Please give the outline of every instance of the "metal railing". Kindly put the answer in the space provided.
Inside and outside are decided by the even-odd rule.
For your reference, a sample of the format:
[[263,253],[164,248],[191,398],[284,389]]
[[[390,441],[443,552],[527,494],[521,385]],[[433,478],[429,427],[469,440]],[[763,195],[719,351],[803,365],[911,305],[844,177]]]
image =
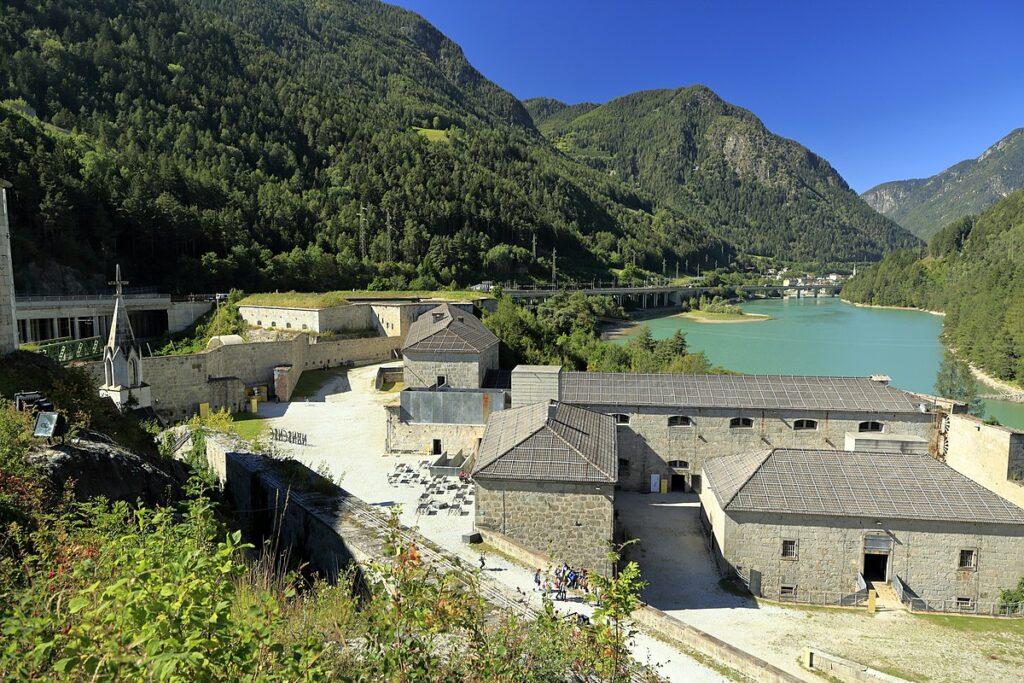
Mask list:
[[960,614],[983,616],[1010,617],[1019,618],[1024,617],[1024,602],[984,601],[977,601],[973,599],[927,599],[919,597],[900,577],[894,575],[892,584],[897,595],[903,604],[912,612],[926,612]]
[[[100,299],[113,299],[115,293],[112,291],[70,295],[60,295],[16,294],[16,303],[35,303],[77,301],[86,301]],[[122,291],[124,299],[143,298],[165,298],[170,299],[170,294],[160,292],[155,288],[133,288]]]
[[845,593],[838,591],[824,591],[808,590],[798,588],[794,594],[783,594],[780,586],[776,599],[778,602],[797,604],[852,607],[865,605],[868,599],[867,590],[860,590],[854,593]]

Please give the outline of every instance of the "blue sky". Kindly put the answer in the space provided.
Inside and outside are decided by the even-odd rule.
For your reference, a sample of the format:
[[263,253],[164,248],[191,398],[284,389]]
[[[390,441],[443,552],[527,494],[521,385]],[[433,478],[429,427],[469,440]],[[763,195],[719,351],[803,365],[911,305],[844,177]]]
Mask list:
[[774,132],[797,140],[830,161],[858,192],[883,181],[931,175],[963,159],[973,157],[1013,129],[1024,125],[1024,1],[911,2],[766,0],[760,2],[555,0],[397,0],[396,4],[418,12],[462,46],[470,60],[483,74],[520,98],[543,95],[569,102],[604,101],[637,90],[705,83],[729,101],[753,111]]

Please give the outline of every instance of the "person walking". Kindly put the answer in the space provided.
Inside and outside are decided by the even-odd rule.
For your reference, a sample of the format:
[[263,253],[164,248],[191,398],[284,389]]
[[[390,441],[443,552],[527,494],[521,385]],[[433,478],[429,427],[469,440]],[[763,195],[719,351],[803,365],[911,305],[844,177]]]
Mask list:
[[541,589],[542,578],[541,577],[541,570],[542,569],[538,568],[535,573],[534,578],[534,582],[537,590],[540,591]]
[[483,571],[485,567],[485,560],[484,556],[481,555],[479,558],[480,567],[481,571]]

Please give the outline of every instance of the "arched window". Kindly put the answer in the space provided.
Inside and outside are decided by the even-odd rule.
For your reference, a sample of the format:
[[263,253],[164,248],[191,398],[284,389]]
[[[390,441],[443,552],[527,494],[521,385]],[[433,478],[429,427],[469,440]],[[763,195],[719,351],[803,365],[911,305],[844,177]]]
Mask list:
[[672,460],[667,463],[669,467],[677,469],[689,469],[689,465],[688,461],[682,460]]
[[860,433],[869,432],[882,432],[884,428],[883,422],[875,421],[865,421],[860,423],[858,429]]
[[624,414],[614,414],[613,416],[615,419],[616,425],[621,426],[628,425],[630,421],[629,415]]
[[797,431],[810,431],[817,430],[818,426],[817,421],[812,419],[796,419],[793,424],[793,429]]
[[292,326],[290,322],[286,322],[286,328],[289,329],[292,327]]
[[692,426],[693,422],[691,418],[687,416],[679,415],[674,415],[668,417],[667,423],[669,427],[678,426]]
[[730,419],[729,428],[753,428],[753,421],[751,418],[743,417],[735,417]]

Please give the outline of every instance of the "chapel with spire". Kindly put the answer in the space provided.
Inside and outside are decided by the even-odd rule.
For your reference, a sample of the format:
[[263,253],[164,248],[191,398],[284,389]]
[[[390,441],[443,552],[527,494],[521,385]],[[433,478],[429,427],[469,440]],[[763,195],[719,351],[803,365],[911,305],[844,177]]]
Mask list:
[[115,280],[109,283],[116,287],[115,304],[109,334],[103,356],[104,383],[99,389],[100,396],[111,399],[121,411],[128,410],[148,409],[152,407],[151,389],[143,380],[141,353],[135,339],[123,297],[123,286],[128,282],[122,280],[120,266],[117,264]]

